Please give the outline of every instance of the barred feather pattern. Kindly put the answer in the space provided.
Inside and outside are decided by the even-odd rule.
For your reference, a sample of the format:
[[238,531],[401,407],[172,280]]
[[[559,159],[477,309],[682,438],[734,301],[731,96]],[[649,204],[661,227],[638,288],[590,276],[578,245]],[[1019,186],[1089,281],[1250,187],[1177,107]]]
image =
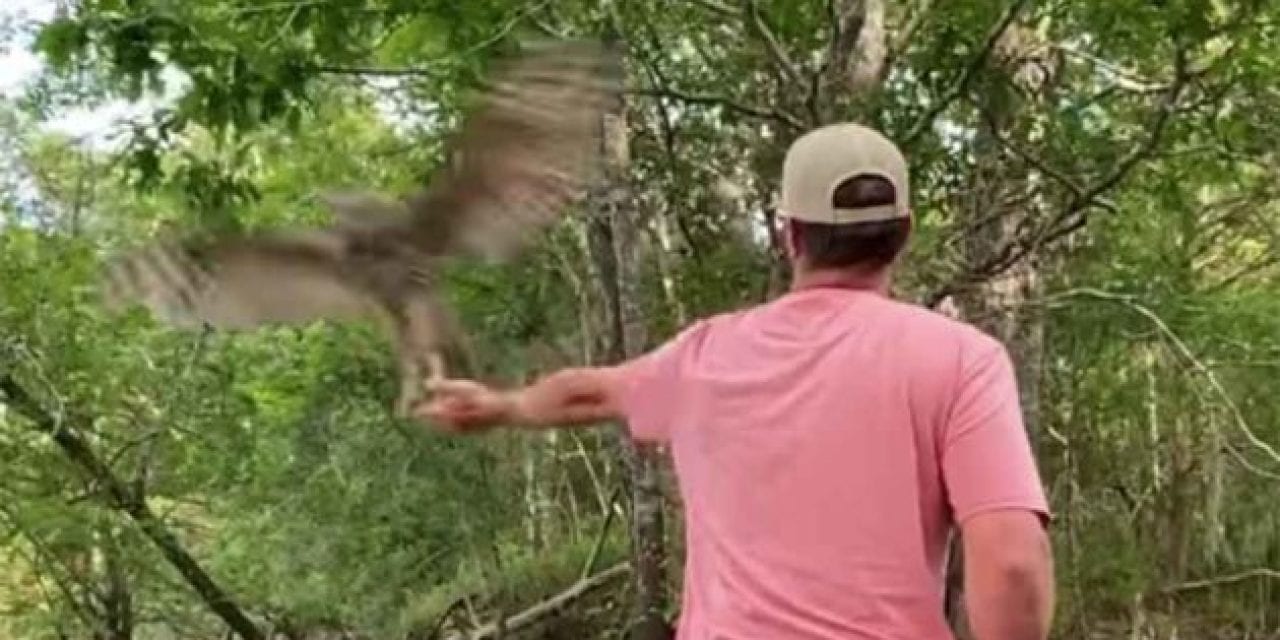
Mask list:
[[112,260],[106,267],[103,290],[106,307],[117,310],[138,303],[174,326],[249,329],[259,325],[377,317],[392,337],[402,379],[396,413],[405,414],[418,398],[422,375],[443,376],[445,347],[459,338],[462,326],[436,293],[435,272],[439,261],[458,256],[497,262],[513,258],[582,198],[592,181],[600,177],[602,119],[620,100],[623,73],[617,53],[595,42],[562,41],[532,45],[523,55],[499,62],[477,104],[448,143],[449,163],[425,189],[395,199],[363,191],[329,191],[320,198],[334,212],[336,221],[327,227],[287,229],[257,235],[220,237],[206,242],[163,241]]

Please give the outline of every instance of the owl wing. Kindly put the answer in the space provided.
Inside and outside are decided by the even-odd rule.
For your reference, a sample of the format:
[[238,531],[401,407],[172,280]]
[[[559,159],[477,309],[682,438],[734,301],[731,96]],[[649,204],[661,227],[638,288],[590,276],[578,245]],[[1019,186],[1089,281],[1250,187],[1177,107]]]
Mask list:
[[452,162],[427,189],[395,203],[370,193],[330,193],[322,198],[338,215],[338,223],[330,228],[268,236],[223,238],[203,247],[163,243],[115,261],[108,269],[106,303],[117,308],[129,300],[140,302],[173,324],[240,328],[271,322],[297,323],[322,318],[346,318],[365,315],[377,308],[364,282],[349,279],[341,249],[353,233],[383,241],[413,238],[425,254],[470,254],[494,260],[507,259],[526,244],[537,230],[554,222],[585,189],[600,161],[602,120],[621,94],[621,57],[600,43],[571,41],[535,44],[527,54],[500,62],[477,106],[448,145]]
[[407,196],[406,203],[420,237],[432,238],[440,253],[477,256],[495,261],[508,259],[528,243],[535,233],[555,222],[575,200],[583,196],[601,165],[603,117],[616,107],[621,96],[623,75],[620,54],[599,42],[559,41],[535,44],[525,55],[501,61],[480,93],[477,105],[447,145],[451,162],[425,191]]
[[325,231],[307,231],[245,238],[223,237],[209,244],[162,242],[118,258],[107,265],[103,294],[106,307],[117,310],[137,302],[171,324],[184,327],[207,325],[219,328],[242,329],[269,323],[301,323],[321,319],[350,319],[369,315],[376,308],[370,294],[354,284],[344,273],[336,257],[341,237]]

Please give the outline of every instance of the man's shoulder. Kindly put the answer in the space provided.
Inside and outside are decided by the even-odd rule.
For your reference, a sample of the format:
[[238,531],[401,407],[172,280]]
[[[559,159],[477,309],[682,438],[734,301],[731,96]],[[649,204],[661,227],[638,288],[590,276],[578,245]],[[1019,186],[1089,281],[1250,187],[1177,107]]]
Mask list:
[[[1003,348],[999,340],[979,327],[960,318],[955,309],[933,309],[917,303],[888,296],[875,296],[871,308],[864,308],[869,314],[862,317],[876,317],[875,322],[911,337],[912,341],[934,349],[948,345],[969,353],[985,353]],[[672,341],[687,344],[701,344],[715,334],[724,333],[759,314],[768,314],[770,309],[784,303],[780,298],[713,313],[690,321],[677,331]]]
[[998,339],[980,327],[959,317],[958,310],[951,308],[933,309],[917,303],[891,298],[885,300],[884,320],[902,332],[911,336],[913,342],[931,349],[950,347],[960,354],[970,357],[986,355],[1004,348]]
[[750,304],[735,308],[712,312],[689,321],[677,334],[681,335],[698,336],[705,335],[715,330],[738,322],[769,307],[772,301]]
[[930,308],[922,304],[901,299],[885,297],[883,303],[895,321],[908,322],[915,327],[943,332],[970,339],[979,339],[987,335],[974,325],[960,318],[958,310],[953,307]]

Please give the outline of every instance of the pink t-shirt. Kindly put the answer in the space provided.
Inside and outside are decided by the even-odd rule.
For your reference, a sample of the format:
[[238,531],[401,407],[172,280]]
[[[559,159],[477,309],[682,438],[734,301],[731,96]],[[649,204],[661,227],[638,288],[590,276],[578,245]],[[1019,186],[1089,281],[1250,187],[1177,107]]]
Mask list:
[[942,605],[945,546],[953,525],[979,512],[1004,508],[1029,509],[1048,517],[1046,500],[1024,429],[1011,361],[1000,343],[968,325],[869,291],[818,287],[794,292],[761,306],[700,321],[658,349],[623,366],[623,403],[634,438],[669,443],[686,512],[686,563],[678,639],[683,640],[951,640]]

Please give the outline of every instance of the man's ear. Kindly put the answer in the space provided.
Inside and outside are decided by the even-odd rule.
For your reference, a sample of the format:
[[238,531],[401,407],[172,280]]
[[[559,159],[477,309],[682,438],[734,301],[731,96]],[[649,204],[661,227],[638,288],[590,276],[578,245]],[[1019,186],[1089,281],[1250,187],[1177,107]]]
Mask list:
[[775,220],[778,227],[778,231],[784,253],[788,259],[795,260],[799,255],[799,246],[796,235],[793,221],[786,216],[778,215]]

